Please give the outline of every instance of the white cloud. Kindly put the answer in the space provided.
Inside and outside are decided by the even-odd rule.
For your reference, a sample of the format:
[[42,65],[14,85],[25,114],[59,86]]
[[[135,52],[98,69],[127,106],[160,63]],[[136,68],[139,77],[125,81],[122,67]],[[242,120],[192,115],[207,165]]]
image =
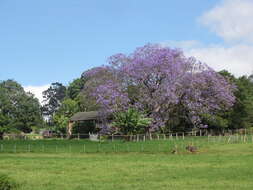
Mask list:
[[208,65],[217,71],[219,71],[225,69],[232,73],[236,76],[249,75],[253,73],[253,46],[245,45],[237,45],[230,47],[225,47],[217,45],[211,45],[213,46],[209,46],[198,48],[193,48],[186,50],[186,55],[189,56],[193,56],[202,62],[206,63]]
[[35,86],[25,86],[24,89],[26,92],[30,92],[34,94],[36,98],[38,98],[41,104],[42,104],[43,99],[42,92],[49,88],[50,85],[48,84],[49,85]]
[[225,69],[237,76],[248,75],[253,73],[253,4],[253,0],[222,0],[220,3],[210,10],[203,14],[199,19],[200,23],[201,23],[209,28],[224,40],[226,44],[214,44],[210,45],[202,44],[197,41],[193,41],[173,42],[168,43],[170,46],[182,48],[187,56],[193,56],[202,62],[204,62],[211,67],[218,71]]
[[246,42],[253,42],[253,0],[223,0],[222,2],[212,9],[203,14],[203,15],[199,20],[200,22],[209,28],[219,36],[223,38],[226,42],[239,42],[237,41]]
[[206,45],[202,44],[197,41],[176,41],[172,42],[164,42],[160,44],[164,46],[169,46],[175,48],[181,48],[184,52],[187,57],[193,56],[198,60],[205,63],[216,71],[220,71],[225,69],[232,73],[236,76],[249,75],[253,73],[253,46],[240,44],[235,45],[230,47],[226,47],[220,44]]

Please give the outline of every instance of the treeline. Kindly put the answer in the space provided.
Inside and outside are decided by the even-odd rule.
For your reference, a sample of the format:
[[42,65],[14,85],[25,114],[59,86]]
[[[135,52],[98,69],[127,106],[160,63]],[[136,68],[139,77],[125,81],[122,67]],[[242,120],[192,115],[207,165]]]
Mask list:
[[[95,111],[99,109],[99,106],[94,99],[87,90],[88,90],[87,86],[89,86],[92,79],[84,75],[79,78],[72,81],[68,86],[64,86],[60,83],[52,83],[48,90],[44,91],[43,94],[45,98],[45,102],[47,102],[42,108],[44,116],[47,116],[48,120],[48,124],[54,128],[54,130],[63,133],[65,133],[66,128],[68,120],[73,114],[79,111]],[[235,129],[248,128],[253,127],[253,76],[243,76],[237,78],[227,71],[221,71],[220,74],[225,77],[228,81],[236,86],[236,90],[234,94],[236,98],[236,101],[234,105],[230,110],[226,111],[221,111],[215,115],[203,115],[202,122],[204,125],[208,125],[209,129],[217,130],[230,129]],[[189,126],[189,123],[180,122],[179,123],[177,119],[172,122],[172,124],[168,122],[167,131],[173,131],[173,132],[190,130],[194,126]],[[93,88],[96,88],[95,84],[93,83]],[[177,116],[179,119],[180,115]]]
[[[5,132],[12,133],[17,133],[21,132],[28,133],[32,131],[37,132],[41,129],[50,129],[58,133],[66,133],[66,128],[69,118],[75,113],[81,111],[94,111],[99,110],[100,106],[89,92],[90,84],[95,89],[98,84],[94,83],[94,79],[90,78],[90,76],[82,75],[81,77],[74,80],[67,86],[65,86],[58,82],[52,83],[50,87],[45,91],[43,93],[44,101],[43,106],[40,105],[38,100],[33,94],[24,91],[23,87],[15,81],[11,80],[1,81],[0,84],[0,139]],[[214,115],[209,115],[207,114],[202,116],[202,123],[208,126],[208,129],[218,130],[248,128],[253,127],[253,75],[249,76],[236,77],[226,71],[218,72],[227,79],[230,83],[235,85],[236,89],[234,93],[236,101],[232,108],[226,111],[222,110]],[[194,127],[185,122],[176,122],[180,119],[175,119],[165,126],[166,131],[186,131]],[[138,118],[138,113],[132,114],[130,109],[126,114],[130,114],[136,118]],[[115,115],[118,119],[126,116]],[[180,118],[180,114],[176,117]],[[121,121],[117,120],[116,123]]]
[[39,128],[44,128],[44,123],[42,115],[41,110],[40,104],[37,98],[35,98],[33,94],[25,92],[22,86],[15,81],[11,80],[8,80],[0,82],[0,140],[3,135],[3,133],[7,132],[11,133],[19,133],[21,132],[28,133]]

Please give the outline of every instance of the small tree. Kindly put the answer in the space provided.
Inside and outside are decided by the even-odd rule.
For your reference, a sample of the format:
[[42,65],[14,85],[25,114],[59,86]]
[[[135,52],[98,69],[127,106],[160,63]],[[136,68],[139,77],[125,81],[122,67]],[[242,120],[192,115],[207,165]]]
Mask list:
[[53,117],[53,120],[56,126],[55,129],[58,133],[64,133],[66,132],[66,128],[68,124],[68,122],[71,116],[78,111],[78,106],[76,101],[69,99],[65,99],[62,103],[61,107],[59,109]]
[[130,108],[127,111],[123,112],[119,112],[115,114],[115,119],[113,123],[111,124],[115,127],[121,132],[126,135],[133,134],[144,133],[146,132],[148,128],[147,128],[151,123],[151,121],[152,119],[145,117],[143,113],[138,112],[136,109]]

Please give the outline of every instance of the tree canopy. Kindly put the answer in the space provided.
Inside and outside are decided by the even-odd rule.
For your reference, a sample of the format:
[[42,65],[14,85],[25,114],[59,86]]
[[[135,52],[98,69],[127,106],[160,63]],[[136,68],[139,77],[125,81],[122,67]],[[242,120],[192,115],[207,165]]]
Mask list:
[[191,57],[189,58],[185,57],[182,51],[156,45],[149,44],[137,49],[131,55],[117,54],[109,58],[109,65],[94,68],[86,72],[85,76],[89,77],[96,76],[95,81],[96,85],[91,85],[88,89],[95,98],[97,102],[101,107],[100,111],[106,113],[112,113],[126,110],[132,107],[147,114],[147,116],[152,118],[152,123],[149,130],[163,130],[169,120],[173,118],[172,114],[176,113],[185,121],[195,127],[201,127],[201,115],[206,114],[214,114],[221,110],[227,110],[232,107],[235,102],[235,98],[234,94],[235,86],[227,81],[224,77],[216,72],[206,65],[198,61]]
[[35,98],[33,94],[25,92],[22,86],[15,81],[11,80],[8,80],[0,82],[0,139],[4,132],[18,131],[27,132],[31,132],[33,126],[41,127],[43,123],[42,116],[38,99]]

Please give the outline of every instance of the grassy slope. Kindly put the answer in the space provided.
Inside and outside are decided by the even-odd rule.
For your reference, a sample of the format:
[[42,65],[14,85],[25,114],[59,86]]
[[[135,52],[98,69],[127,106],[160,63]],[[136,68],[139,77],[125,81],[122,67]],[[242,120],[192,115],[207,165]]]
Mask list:
[[214,145],[205,149],[203,148],[199,154],[182,154],[174,155],[167,153],[157,153],[153,154],[149,153],[92,153],[88,154],[72,153],[73,154],[65,153],[50,154],[42,153],[21,153],[17,154],[3,153],[0,154],[0,172],[7,173],[17,181],[22,184],[21,189],[31,190],[64,189],[69,190],[94,189],[105,190],[118,189],[122,190],[131,189],[150,190],[157,189],[161,190],[176,189],[253,189],[253,182],[252,178],[253,174],[253,144],[227,144],[223,145]]

